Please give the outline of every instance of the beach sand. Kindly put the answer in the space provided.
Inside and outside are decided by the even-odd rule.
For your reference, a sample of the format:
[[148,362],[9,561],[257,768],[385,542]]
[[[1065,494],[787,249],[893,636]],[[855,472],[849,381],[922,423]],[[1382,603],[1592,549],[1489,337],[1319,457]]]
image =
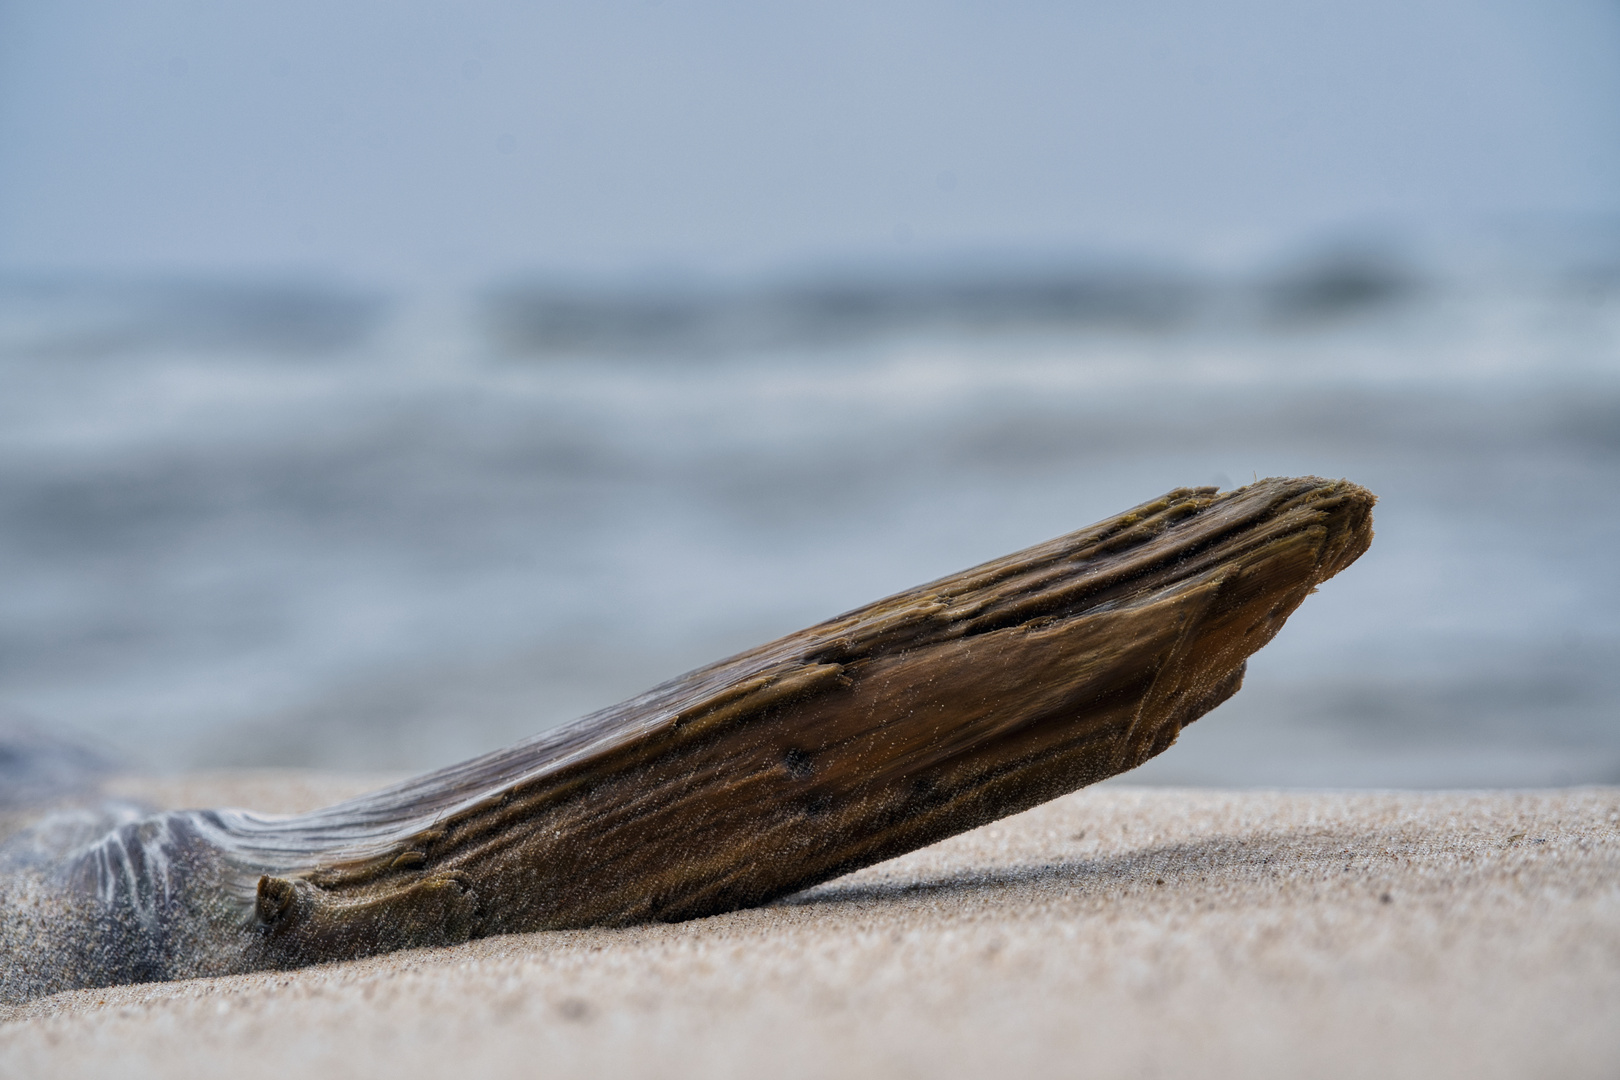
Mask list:
[[[331,1077],[1066,1077],[1239,1076],[1612,1077],[1620,1074],[1620,788],[1450,793],[1292,793],[1144,788],[1104,784],[767,907],[679,924],[518,935],[296,971],[75,992],[0,1011],[0,1073],[6,1076]],[[351,793],[374,778],[262,772],[147,784],[139,790],[158,801],[297,810]]]

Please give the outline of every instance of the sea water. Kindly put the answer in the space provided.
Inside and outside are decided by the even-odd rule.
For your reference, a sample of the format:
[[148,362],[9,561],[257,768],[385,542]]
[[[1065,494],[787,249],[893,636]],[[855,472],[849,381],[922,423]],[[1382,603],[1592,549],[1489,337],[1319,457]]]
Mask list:
[[1236,486],[1267,474],[1346,476],[1380,495],[1372,551],[1304,604],[1277,640],[1251,660],[1246,688],[1132,780],[1243,785],[1452,786],[1620,783],[1620,286],[1613,278],[1544,274],[1403,282],[1351,275],[1263,289],[1123,278],[848,282],[782,289],[582,291],[554,286],[396,294],[310,285],[12,281],[0,290],[0,698],[7,715],[97,744],[121,762],[156,769],[270,765],[421,770],[508,744],[717,658],[877,598],[1090,523],[1180,485]]

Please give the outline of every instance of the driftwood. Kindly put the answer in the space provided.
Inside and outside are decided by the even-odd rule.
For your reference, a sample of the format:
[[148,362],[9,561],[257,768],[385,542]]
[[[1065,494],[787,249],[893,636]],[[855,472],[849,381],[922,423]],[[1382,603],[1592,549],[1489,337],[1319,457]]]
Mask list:
[[1247,657],[1266,643],[1313,588],[1355,560],[1370,544],[1372,495],[1345,481],[1273,478],[1221,496],[1211,488],[1181,489],[1090,528],[889,598],[700,670],[529,742],[310,814],[275,818],[228,810],[166,812],[130,821],[70,852],[53,851],[41,826],[12,839],[0,899],[0,998],[14,1000],[66,988],[294,966],[509,932],[693,918],[758,904],[1005,816],[1136,766],[1169,746],[1182,728],[1237,691]]

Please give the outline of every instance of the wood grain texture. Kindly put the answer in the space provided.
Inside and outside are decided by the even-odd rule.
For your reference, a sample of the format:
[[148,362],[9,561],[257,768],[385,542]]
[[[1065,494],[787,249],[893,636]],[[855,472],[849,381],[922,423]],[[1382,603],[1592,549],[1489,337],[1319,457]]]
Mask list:
[[1347,481],[1269,479],[1221,496],[1210,488],[1180,489],[1092,527],[877,602],[710,666],[521,745],[310,814],[272,819],[237,811],[183,811],[130,822],[43,879],[57,928],[33,924],[53,977],[0,984],[0,995],[23,996],[56,988],[291,966],[507,932],[697,917],[764,902],[996,819],[1136,766],[1171,745],[1180,730],[1239,689],[1246,658],[1270,640],[1305,596],[1368,548],[1373,496]]

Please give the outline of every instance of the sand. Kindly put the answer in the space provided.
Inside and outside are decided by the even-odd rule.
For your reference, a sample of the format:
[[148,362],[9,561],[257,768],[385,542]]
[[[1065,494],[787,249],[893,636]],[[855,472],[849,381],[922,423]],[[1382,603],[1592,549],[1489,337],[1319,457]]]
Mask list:
[[[1239,1076],[1612,1077],[1620,1074],[1620,788],[1470,793],[1225,792],[1103,785],[758,910],[673,925],[518,935],[296,971],[68,993],[0,1012],[0,1073],[6,1076],[341,1077],[1068,1077]],[[204,778],[146,791],[168,801],[254,802],[261,808],[295,809],[347,793],[357,779],[261,774]]]

